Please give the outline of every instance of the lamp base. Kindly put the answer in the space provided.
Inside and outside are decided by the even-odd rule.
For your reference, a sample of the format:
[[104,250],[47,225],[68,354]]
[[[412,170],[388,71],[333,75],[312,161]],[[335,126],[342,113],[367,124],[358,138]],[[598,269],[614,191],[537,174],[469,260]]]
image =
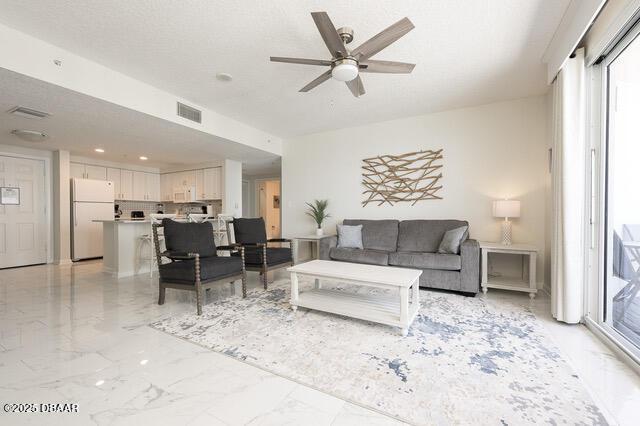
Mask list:
[[506,220],[502,223],[501,232],[502,230],[502,244],[505,245],[511,245],[512,243],[512,225],[510,221]]

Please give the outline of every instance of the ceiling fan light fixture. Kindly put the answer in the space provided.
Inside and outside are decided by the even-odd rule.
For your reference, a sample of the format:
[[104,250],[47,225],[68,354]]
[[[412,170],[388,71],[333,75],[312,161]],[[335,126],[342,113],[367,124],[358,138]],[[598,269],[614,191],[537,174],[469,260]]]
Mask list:
[[336,62],[332,69],[331,73],[333,78],[337,80],[345,82],[350,81],[354,79],[358,76],[358,65],[356,61],[351,59],[343,59]]

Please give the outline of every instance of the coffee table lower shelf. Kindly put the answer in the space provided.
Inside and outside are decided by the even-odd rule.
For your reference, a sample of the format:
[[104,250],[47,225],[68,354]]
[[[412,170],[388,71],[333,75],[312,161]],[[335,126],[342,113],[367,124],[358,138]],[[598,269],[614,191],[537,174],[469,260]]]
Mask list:
[[302,307],[383,324],[404,328],[411,324],[418,312],[418,303],[409,303],[407,323],[403,324],[400,318],[400,300],[394,300],[388,297],[374,296],[327,289],[313,289],[299,293],[297,302],[292,303],[292,308]]

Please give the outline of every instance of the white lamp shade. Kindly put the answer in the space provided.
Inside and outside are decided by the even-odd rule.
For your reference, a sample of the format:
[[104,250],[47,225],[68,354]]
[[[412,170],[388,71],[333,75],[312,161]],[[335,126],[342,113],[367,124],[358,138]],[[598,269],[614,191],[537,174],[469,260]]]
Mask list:
[[516,218],[520,217],[520,201],[514,200],[497,200],[493,202],[493,216],[503,218]]

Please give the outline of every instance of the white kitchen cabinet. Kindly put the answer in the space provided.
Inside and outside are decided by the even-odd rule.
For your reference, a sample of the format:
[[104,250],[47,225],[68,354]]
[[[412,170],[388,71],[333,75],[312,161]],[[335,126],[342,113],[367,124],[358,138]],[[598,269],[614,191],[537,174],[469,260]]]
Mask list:
[[121,186],[120,191],[122,196],[121,200],[133,200],[133,171],[129,170],[121,169]]
[[146,200],[151,201],[157,202],[161,201],[160,186],[160,175],[155,173],[146,173]]
[[121,169],[117,168],[107,168],[107,181],[113,182],[114,196],[116,200],[123,200],[123,195],[121,191]]
[[160,181],[161,201],[165,202],[169,202],[173,201],[172,193],[173,189],[173,182],[172,180],[173,174],[168,173],[160,175]]
[[107,180],[107,171],[106,167],[87,164],[82,163],[78,163],[72,162],[70,165],[70,177],[73,178],[86,179],[103,180]]
[[85,171],[87,179],[102,180],[107,180],[107,168],[102,166],[98,166],[87,164],[85,166]]
[[70,177],[73,178],[83,179],[86,178],[85,175],[85,165],[80,163],[76,163],[72,162],[71,164],[70,162]]
[[160,179],[161,195],[162,201],[166,201],[178,203],[183,203],[197,201],[203,201],[218,200],[222,198],[223,189],[221,167],[215,167],[211,168],[162,174]]
[[133,184],[133,200],[138,201],[153,201],[157,202],[160,201],[160,179],[159,174],[138,171],[134,171],[132,180]]
[[195,179],[196,185],[195,183],[196,191],[196,199],[199,200],[205,200],[204,174],[204,169],[200,169],[195,171]]
[[146,187],[146,172],[134,171],[133,174],[133,194],[132,199],[136,201],[142,201],[146,200],[146,194],[147,196]]
[[222,198],[221,182],[222,178],[221,173],[221,167],[213,168],[204,169],[204,192],[206,200],[216,200]]

